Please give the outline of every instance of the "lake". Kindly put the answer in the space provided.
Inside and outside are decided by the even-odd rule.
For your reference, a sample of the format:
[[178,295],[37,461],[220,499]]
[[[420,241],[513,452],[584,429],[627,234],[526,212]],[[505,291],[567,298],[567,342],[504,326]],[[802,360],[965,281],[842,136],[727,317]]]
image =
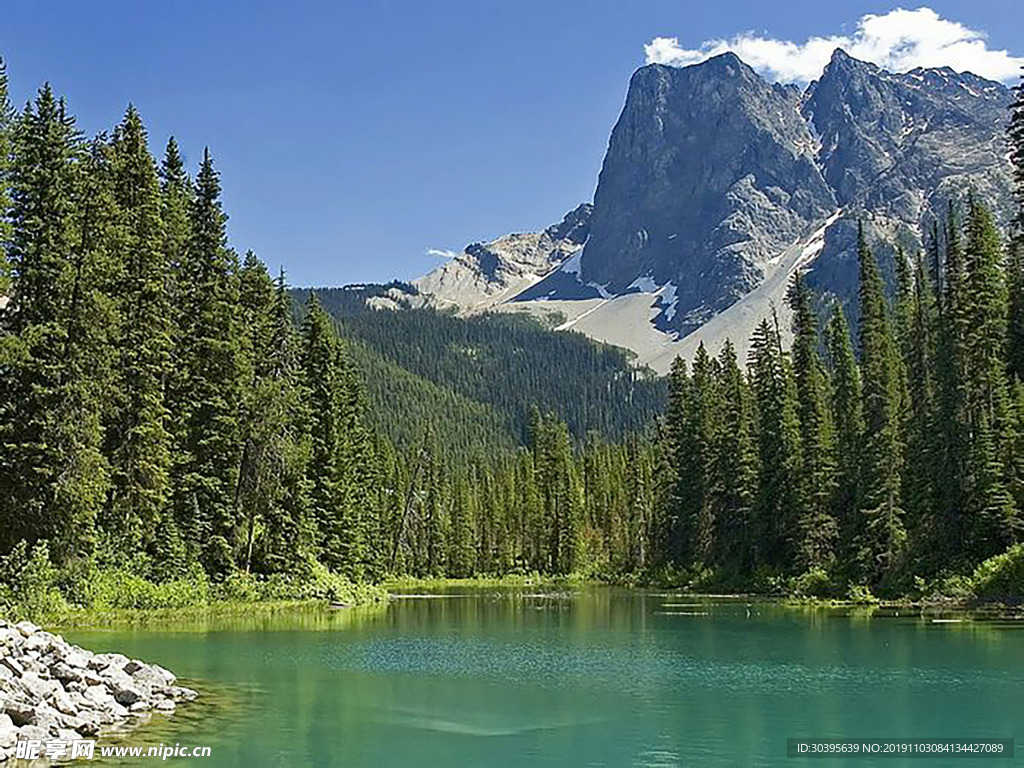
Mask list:
[[1024,713],[1024,623],[1010,620],[942,622],[907,611],[797,609],[761,602],[595,587],[567,591],[490,589],[454,590],[396,599],[387,608],[349,610],[305,609],[220,619],[168,628],[67,631],[65,637],[92,650],[112,650],[164,665],[203,692],[201,700],[168,719],[159,718],[134,733],[126,743],[211,746],[213,756],[196,763],[208,766],[486,766],[641,766],[792,765],[808,762],[786,758],[786,737],[1008,738],[1021,735]]

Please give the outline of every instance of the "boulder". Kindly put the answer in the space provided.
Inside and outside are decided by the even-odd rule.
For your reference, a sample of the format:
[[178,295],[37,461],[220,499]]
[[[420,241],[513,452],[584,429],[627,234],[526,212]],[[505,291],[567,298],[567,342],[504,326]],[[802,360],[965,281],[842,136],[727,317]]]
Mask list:
[[173,698],[177,701],[182,701],[187,702],[192,701],[198,697],[198,693],[194,690],[186,687],[172,687],[172,692]]
[[58,661],[51,666],[49,670],[52,677],[58,680],[67,687],[70,682],[82,681],[83,670],[70,666],[64,661]]
[[14,675],[14,676],[19,677],[24,673],[24,667],[18,659],[12,656],[5,656],[0,659],[0,663]]
[[17,729],[9,715],[5,713],[0,713],[0,749],[3,749],[15,746],[18,739],[18,734]]
[[113,684],[112,690],[115,700],[120,704],[124,706],[129,706],[141,700],[143,695],[139,688],[131,683],[125,683],[118,681]]
[[15,624],[15,629],[24,637],[28,637],[40,631],[39,627],[31,622],[27,621],[23,621]]
[[2,703],[4,713],[9,717],[16,727],[22,727],[35,724],[37,717],[36,708],[31,704],[14,700],[8,700]]
[[124,667],[130,660],[123,654],[114,654],[97,654],[93,656],[88,660],[87,665],[90,669],[101,671],[105,670],[109,667],[113,667],[122,672]]
[[49,700],[52,707],[59,712],[66,715],[78,715],[78,708],[68,693],[60,691],[53,694]]
[[33,740],[46,741],[50,736],[49,731],[38,726],[30,725],[21,728],[18,734],[18,740]]

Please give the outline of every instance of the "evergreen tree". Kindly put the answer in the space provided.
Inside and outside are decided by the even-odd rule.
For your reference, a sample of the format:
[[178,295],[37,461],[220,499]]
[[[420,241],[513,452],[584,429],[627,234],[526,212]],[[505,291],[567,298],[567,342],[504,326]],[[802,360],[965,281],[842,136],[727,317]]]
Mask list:
[[779,571],[789,571],[795,563],[794,535],[802,515],[803,501],[800,485],[801,468],[800,427],[798,418],[795,385],[790,364],[782,350],[779,329],[763,319],[752,337],[750,375],[758,416],[758,437],[760,473],[755,520],[755,559]]
[[[937,426],[936,355],[935,325],[938,321],[935,298],[936,289],[919,253],[914,263],[912,285],[901,290],[901,346],[907,375],[908,415],[906,429],[906,471],[904,475],[904,494],[908,516],[908,528],[914,532],[918,545],[914,554],[918,564],[938,547],[936,536],[941,534],[936,524],[935,511],[938,505],[936,495],[937,479],[935,474],[940,458],[940,447],[936,435]],[[928,541],[927,552],[920,545]]]
[[1006,271],[1008,288],[1007,361],[1010,373],[1024,382],[1024,80],[1014,88],[1015,99],[1011,107],[1011,117],[1007,130],[1007,137],[1010,148],[1009,158],[1012,166],[1016,202],[1016,210],[1011,224]]
[[860,511],[864,519],[860,526],[859,558],[862,575],[876,585],[895,575],[905,543],[905,532],[901,500],[903,457],[901,426],[903,395],[901,391],[901,367],[890,323],[882,279],[876,261],[866,242],[861,224],[858,235],[859,293],[860,320],[859,329],[865,427],[864,434]]
[[838,527],[834,516],[837,485],[836,472],[835,439],[826,375],[819,351],[818,324],[812,306],[811,292],[803,275],[798,273],[790,287],[788,300],[793,312],[793,363],[800,427],[800,485],[804,503],[799,523],[799,539],[796,549],[799,566],[805,569],[830,566],[834,558]]
[[9,267],[7,259],[7,249],[10,238],[11,231],[8,213],[10,206],[10,182],[11,160],[13,149],[13,135],[16,119],[16,115],[9,97],[8,78],[5,61],[0,57],[0,296],[6,296],[10,288]]
[[964,490],[965,510],[970,519],[969,557],[975,562],[1001,552],[1015,540],[1018,522],[1008,487],[1013,481],[1006,474],[1013,464],[1017,425],[1010,407],[1004,354],[1007,322],[1007,293],[1001,266],[1002,248],[990,213],[972,197],[969,205],[962,300],[963,329],[962,392],[965,420],[963,426],[970,449],[967,454],[967,484]]
[[178,416],[176,484],[176,504],[179,526],[201,545],[203,563],[211,574],[228,574],[235,566],[235,544],[239,532],[235,499],[241,451],[239,420],[243,369],[238,318],[240,313],[236,259],[227,248],[225,230],[226,218],[220,203],[220,180],[207,150],[196,181],[196,191],[189,210],[190,234],[181,269],[183,290],[178,298],[182,306],[179,362],[181,366],[172,403]]
[[168,496],[171,448],[164,388],[169,369],[172,338],[171,314],[166,289],[167,264],[164,257],[159,187],[154,162],[148,151],[146,132],[137,109],[130,106],[114,135],[111,150],[111,168],[120,229],[116,294],[120,319],[116,341],[117,376],[115,404],[106,431],[107,454],[111,465],[112,483],[107,524],[112,541],[126,555],[143,544],[151,545]]
[[[332,568],[353,578],[361,578],[364,557],[363,540],[358,511],[354,506],[359,496],[353,465],[355,459],[353,426],[358,420],[354,413],[355,397],[351,389],[353,382],[346,351],[329,318],[320,305],[315,294],[310,295],[303,330],[303,371],[308,408],[310,444],[310,461],[307,469],[310,489],[310,513],[316,525],[317,549],[322,560]],[[412,480],[414,490],[419,480],[417,471]],[[404,531],[400,528],[397,535],[400,542]]]
[[753,510],[757,492],[757,476],[758,470],[753,421],[754,417],[749,387],[739,367],[734,346],[727,339],[719,355],[720,373],[721,420],[719,444],[715,456],[714,470],[716,494],[715,502],[716,552],[715,561],[729,572],[744,577],[750,575],[754,558],[754,542],[751,529],[753,522]]
[[936,393],[935,469],[934,490],[936,507],[934,528],[942,531],[935,543],[942,549],[935,553],[938,561],[945,564],[962,563],[966,553],[969,527],[965,514],[967,475],[966,461],[968,442],[964,428],[965,420],[963,392],[966,327],[962,297],[965,279],[959,231],[951,203],[944,230],[945,242],[936,344],[935,365]]
[[690,555],[694,562],[707,565],[711,563],[714,546],[716,499],[722,495],[724,489],[714,471],[714,464],[718,449],[722,405],[718,388],[717,362],[710,357],[701,342],[694,357],[691,398],[691,448],[694,452],[693,487],[690,497],[690,508],[683,511],[690,521],[687,526],[692,532],[692,550]]
[[[849,330],[842,307],[836,302],[829,321],[827,345],[831,371],[832,412],[835,418],[837,482],[835,512],[838,522],[841,542],[851,543],[861,538],[860,500],[861,454],[864,437],[864,419],[860,371],[853,350]],[[854,559],[854,553],[848,545],[842,548],[843,560],[848,563]]]
[[301,393],[298,380],[298,346],[290,320],[291,306],[282,274],[275,286],[262,262],[250,251],[245,257],[240,274],[240,301],[247,380],[242,396],[240,424],[243,444],[235,496],[239,520],[245,529],[244,544],[239,542],[238,560],[248,570],[252,568],[255,555],[264,571],[295,571],[307,551],[308,535],[305,505],[305,447],[300,428],[302,417]]
[[46,85],[24,113],[17,128],[11,179],[11,237],[7,254],[11,269],[11,304],[3,316],[5,332],[0,359],[7,361],[0,391],[0,493],[13,513],[2,528],[0,550],[7,551],[19,540],[49,539],[51,554],[59,561],[90,551],[94,542],[94,525],[107,490],[107,468],[101,452],[101,408],[109,362],[108,329],[114,324],[110,301],[103,294],[104,283],[110,271],[104,235],[110,226],[109,182],[100,145],[87,152],[64,105]]

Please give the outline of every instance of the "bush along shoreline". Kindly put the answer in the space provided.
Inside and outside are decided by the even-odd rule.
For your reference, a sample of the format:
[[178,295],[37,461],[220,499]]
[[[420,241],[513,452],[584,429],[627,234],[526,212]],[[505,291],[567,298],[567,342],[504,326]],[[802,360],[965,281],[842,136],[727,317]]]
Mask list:
[[131,726],[143,722],[149,712],[171,714],[181,704],[197,698],[195,690],[176,685],[175,675],[164,668],[116,654],[95,654],[67,642],[59,635],[52,634],[27,621],[12,624],[0,619],[0,764],[14,757],[17,741],[58,739],[70,742],[81,738],[94,738],[107,726]]
[[259,575],[237,571],[223,578],[211,579],[200,565],[195,564],[184,573],[165,580],[157,578],[146,556],[140,555],[133,561],[118,565],[83,559],[58,567],[52,563],[46,542],[39,542],[31,548],[22,543],[6,556],[0,555],[0,616],[10,620],[31,620],[48,626],[78,624],[85,617],[101,622],[120,615],[185,610],[208,610],[214,612],[239,605],[290,602],[319,602],[348,607],[386,603],[387,593],[381,586],[353,582],[314,561],[294,574]]

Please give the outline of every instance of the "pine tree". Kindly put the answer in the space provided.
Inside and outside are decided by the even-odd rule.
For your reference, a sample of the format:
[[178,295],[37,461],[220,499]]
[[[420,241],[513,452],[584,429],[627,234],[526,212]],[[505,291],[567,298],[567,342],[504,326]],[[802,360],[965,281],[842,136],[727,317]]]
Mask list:
[[779,329],[763,319],[752,337],[750,373],[758,416],[758,451],[761,470],[755,516],[755,559],[779,571],[791,570],[795,562],[794,538],[803,503],[800,486],[800,439],[795,386],[790,364],[782,350]]
[[196,183],[196,192],[189,209],[190,234],[181,269],[184,290],[178,297],[182,307],[180,370],[173,401],[178,418],[176,484],[176,509],[181,530],[201,547],[203,563],[211,574],[226,574],[235,568],[234,552],[238,530],[235,497],[241,449],[239,419],[243,371],[240,342],[238,281],[236,260],[226,246],[226,216],[221,209],[219,176],[207,150]]
[[1007,294],[1001,266],[1002,250],[991,214],[972,197],[968,212],[966,249],[964,253],[963,314],[963,362],[962,394],[966,419],[964,426],[970,448],[967,457],[969,483],[965,489],[966,514],[970,517],[970,558],[974,562],[1001,552],[1015,540],[1019,522],[1007,487],[1012,483],[1006,472],[1012,467],[1017,425],[1010,408],[1004,355],[1007,319]]
[[838,527],[834,515],[837,484],[834,428],[828,394],[828,382],[819,351],[817,319],[813,310],[811,292],[803,275],[798,273],[790,287],[788,300],[793,312],[793,364],[797,395],[801,453],[800,466],[800,486],[804,501],[799,527],[799,540],[796,548],[799,565],[803,569],[828,568],[834,559]]
[[861,498],[860,564],[863,576],[874,585],[894,576],[899,565],[906,537],[901,501],[903,456],[901,428],[901,367],[890,323],[882,279],[876,262],[866,242],[861,224],[858,235],[859,295],[860,317],[859,331],[865,424],[863,452]]
[[143,544],[151,545],[168,496],[171,448],[164,388],[169,369],[172,338],[171,313],[167,293],[167,272],[160,215],[160,194],[155,165],[148,151],[146,132],[137,109],[130,106],[114,135],[111,150],[113,190],[118,209],[121,235],[118,239],[120,265],[116,290],[120,320],[116,342],[117,367],[116,400],[105,437],[111,466],[112,483],[107,524],[112,541],[126,555]]
[[716,494],[715,502],[716,550],[715,561],[729,572],[744,577],[750,575],[754,564],[754,542],[751,529],[754,504],[757,492],[757,475],[758,471],[751,397],[748,385],[738,364],[735,348],[727,339],[719,355],[720,372],[721,421],[719,442],[715,457],[714,469]]

